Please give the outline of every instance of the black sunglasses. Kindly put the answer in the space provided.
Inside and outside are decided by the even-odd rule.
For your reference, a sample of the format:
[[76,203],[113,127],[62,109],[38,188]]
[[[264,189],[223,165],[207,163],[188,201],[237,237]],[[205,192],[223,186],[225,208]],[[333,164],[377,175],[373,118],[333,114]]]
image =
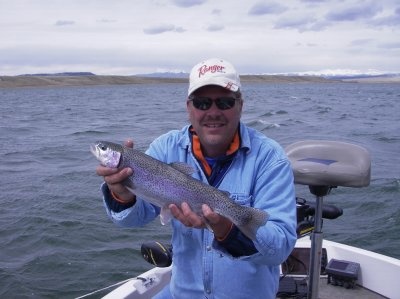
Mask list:
[[221,110],[227,110],[233,108],[237,99],[238,98],[230,97],[221,97],[214,99],[214,100],[208,97],[200,97],[190,96],[189,99],[193,102],[193,106],[197,109],[202,110],[207,110],[211,108],[213,102],[215,102],[216,106]]

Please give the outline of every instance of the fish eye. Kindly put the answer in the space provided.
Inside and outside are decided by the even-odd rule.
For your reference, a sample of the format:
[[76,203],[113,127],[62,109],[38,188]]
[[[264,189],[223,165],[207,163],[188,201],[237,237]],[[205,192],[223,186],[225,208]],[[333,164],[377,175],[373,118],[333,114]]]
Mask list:
[[99,148],[103,151],[107,150],[107,146],[103,144],[99,144]]

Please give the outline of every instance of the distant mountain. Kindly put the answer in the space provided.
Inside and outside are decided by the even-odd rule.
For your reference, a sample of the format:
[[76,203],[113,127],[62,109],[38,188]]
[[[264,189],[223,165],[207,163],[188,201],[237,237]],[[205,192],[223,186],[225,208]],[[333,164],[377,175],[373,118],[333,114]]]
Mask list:
[[48,73],[28,74],[23,74],[18,76],[96,76],[94,73],[90,72],[63,72],[61,73],[52,73],[54,74]]
[[[400,73],[387,73],[375,71],[371,71],[364,73],[359,71],[349,70],[323,70],[315,72],[311,71],[306,72],[284,73],[269,73],[255,74],[253,73],[239,74],[243,77],[266,76],[299,77],[307,78],[308,77],[339,80],[376,78],[377,79],[384,79],[400,77]],[[132,75],[132,77],[151,78],[185,79],[189,79],[189,73],[181,72],[153,72],[155,73],[138,74]],[[50,76],[56,77],[71,76],[98,76],[91,72],[63,72],[61,73],[45,73],[27,74],[17,75],[20,76],[39,76],[43,77]]]
[[400,75],[400,73],[391,73],[389,74],[345,74],[339,75],[341,74],[333,75],[327,75],[323,76],[324,78],[333,79],[356,79],[375,78],[392,78],[399,77]]
[[[252,77],[261,75],[264,76],[276,76],[299,77],[317,77],[327,79],[333,79],[337,80],[348,79],[354,79],[377,78],[389,78],[400,77],[400,73],[383,73],[373,72],[369,73],[351,72],[347,72],[345,71],[336,73],[327,71],[327,72],[322,71],[320,72],[313,72],[291,73],[274,73],[252,74],[241,74],[241,77]],[[160,78],[179,78],[188,79],[190,74],[182,72],[178,73],[174,72],[155,72],[157,73],[138,74],[133,76],[137,77]]]
[[338,80],[345,79],[354,79],[377,78],[393,78],[400,77],[400,73],[391,73],[383,72],[372,70],[365,72],[354,70],[348,70],[342,69],[344,70],[333,70],[311,71],[304,72],[288,73],[284,73],[264,74],[267,75],[274,75],[297,76],[303,76],[320,77],[328,79],[334,79]]
[[159,78],[181,78],[185,79],[189,78],[189,74],[184,72],[178,72],[180,73],[174,72],[154,72],[156,73],[140,74],[133,75],[136,77],[140,77]]
[[[188,83],[188,74],[164,73],[157,73],[138,76],[119,76],[95,75],[89,72],[67,72],[56,74],[37,74],[13,76],[0,76],[0,88],[11,88],[37,86],[80,86],[103,85],[143,84]],[[246,74],[241,76],[242,83],[336,83],[345,83],[349,82],[354,83],[389,83],[400,84],[400,75],[393,74],[369,75],[361,75],[345,76],[345,79],[339,79],[338,75],[327,78],[323,76],[311,75],[293,75],[274,74],[254,75]]]

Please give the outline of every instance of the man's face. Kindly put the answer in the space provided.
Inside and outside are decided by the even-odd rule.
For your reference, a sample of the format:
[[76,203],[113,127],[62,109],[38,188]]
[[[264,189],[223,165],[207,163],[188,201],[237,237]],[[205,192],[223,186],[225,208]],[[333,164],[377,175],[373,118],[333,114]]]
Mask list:
[[[226,151],[231,143],[239,124],[243,103],[242,99],[238,99],[232,108],[224,110],[218,108],[214,101],[208,110],[201,110],[194,107],[192,100],[188,100],[187,107],[190,121],[200,140],[204,154],[210,157],[215,157],[225,154]],[[206,97],[214,100],[223,97],[230,97],[235,98],[235,94],[227,89],[218,86],[210,85],[197,89],[192,95],[195,97]]]

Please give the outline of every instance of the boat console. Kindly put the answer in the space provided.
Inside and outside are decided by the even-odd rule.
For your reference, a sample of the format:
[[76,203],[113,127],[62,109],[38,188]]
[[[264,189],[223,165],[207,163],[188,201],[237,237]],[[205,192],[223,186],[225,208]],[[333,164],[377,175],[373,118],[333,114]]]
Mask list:
[[[341,186],[346,187],[361,187],[368,186],[370,182],[371,170],[371,160],[368,151],[362,147],[349,143],[336,141],[314,140],[295,142],[288,146],[285,150],[291,162],[293,171],[295,184],[308,185],[311,193],[316,196],[316,200],[314,209],[314,223],[312,229],[312,238],[310,260],[310,276],[307,294],[309,298],[318,298],[319,281],[321,266],[322,240],[322,218],[326,213],[323,204],[323,197],[329,194],[332,188]],[[332,219],[336,218],[341,213],[336,211]],[[298,219],[299,217],[299,208],[298,210]]]

